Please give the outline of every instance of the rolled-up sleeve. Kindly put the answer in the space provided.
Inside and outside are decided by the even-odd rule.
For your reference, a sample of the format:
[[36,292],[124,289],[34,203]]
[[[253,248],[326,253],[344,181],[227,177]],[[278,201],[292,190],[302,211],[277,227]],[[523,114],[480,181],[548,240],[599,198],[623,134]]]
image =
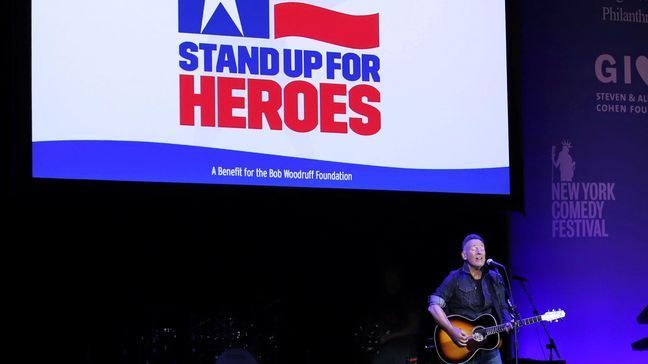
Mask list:
[[433,305],[438,305],[443,308],[446,306],[446,302],[442,297],[434,295],[430,295],[428,299],[428,306]]
[[448,300],[452,297],[456,284],[456,279],[454,274],[449,274],[444,280],[434,293],[428,297],[428,305],[438,305],[444,309]]

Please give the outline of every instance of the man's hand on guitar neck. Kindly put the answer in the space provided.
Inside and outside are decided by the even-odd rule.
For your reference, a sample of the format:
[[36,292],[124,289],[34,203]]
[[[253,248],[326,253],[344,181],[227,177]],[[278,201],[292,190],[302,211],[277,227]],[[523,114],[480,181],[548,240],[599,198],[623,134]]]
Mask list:
[[459,328],[453,326],[451,330],[450,331],[446,331],[456,345],[463,347],[467,345],[468,340],[472,338],[471,337],[467,335],[464,331]]

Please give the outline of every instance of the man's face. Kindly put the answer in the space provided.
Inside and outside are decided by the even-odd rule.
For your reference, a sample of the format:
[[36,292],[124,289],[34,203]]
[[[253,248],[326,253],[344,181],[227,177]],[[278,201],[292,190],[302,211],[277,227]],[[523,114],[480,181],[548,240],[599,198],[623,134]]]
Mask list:
[[467,261],[469,265],[479,269],[485,264],[486,256],[485,248],[484,244],[481,240],[477,239],[472,239],[467,242],[464,247],[462,254],[463,259]]

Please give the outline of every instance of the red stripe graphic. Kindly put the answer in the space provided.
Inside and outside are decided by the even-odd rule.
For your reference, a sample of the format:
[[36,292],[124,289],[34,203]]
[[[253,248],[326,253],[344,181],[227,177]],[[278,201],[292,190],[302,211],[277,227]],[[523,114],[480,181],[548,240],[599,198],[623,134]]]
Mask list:
[[290,36],[298,36],[356,49],[364,49],[375,48],[379,46],[379,14],[363,15],[358,16],[346,14],[307,4],[292,2],[276,4],[274,8],[275,24],[275,39]]

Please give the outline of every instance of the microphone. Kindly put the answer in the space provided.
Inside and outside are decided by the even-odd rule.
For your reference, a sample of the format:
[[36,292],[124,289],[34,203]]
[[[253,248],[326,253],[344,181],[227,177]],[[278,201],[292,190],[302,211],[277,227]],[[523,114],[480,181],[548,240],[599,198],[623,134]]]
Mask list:
[[505,269],[504,265],[501,264],[497,262],[490,258],[488,260],[487,258],[486,264],[491,267],[497,267]]
[[521,276],[516,275],[512,275],[512,277],[515,281],[516,280],[523,282],[528,282],[528,279],[525,278]]

